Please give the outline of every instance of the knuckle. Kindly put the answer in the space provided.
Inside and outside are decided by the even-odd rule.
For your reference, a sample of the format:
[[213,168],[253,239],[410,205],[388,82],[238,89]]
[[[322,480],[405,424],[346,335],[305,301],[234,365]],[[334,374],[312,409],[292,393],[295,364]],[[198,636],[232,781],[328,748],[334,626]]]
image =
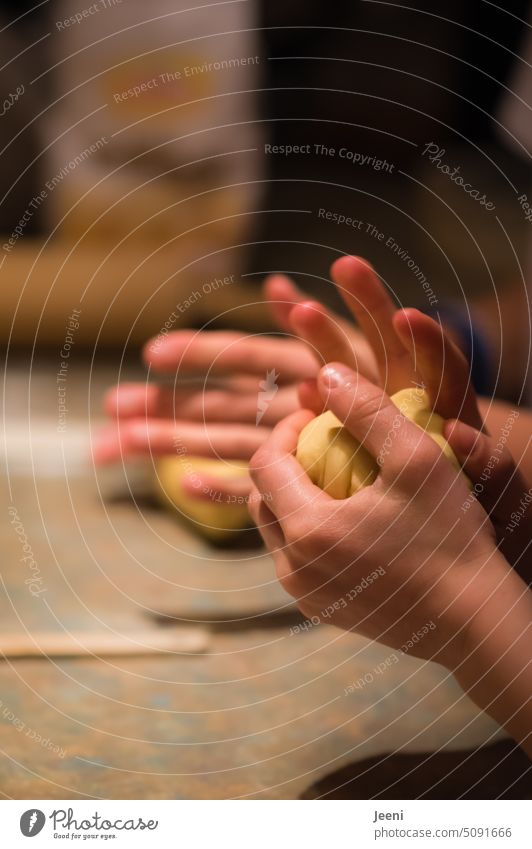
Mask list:
[[366,387],[361,392],[357,393],[353,405],[352,415],[360,426],[367,423],[370,427],[377,416],[383,413],[383,411],[393,407],[392,402],[387,399],[377,387],[370,389]]
[[417,482],[421,479],[425,478],[430,471],[437,468],[443,456],[442,450],[431,438],[420,432],[419,437],[416,433],[414,440],[408,436],[404,449],[394,462],[390,464],[389,470],[392,476],[396,478],[400,477],[404,479],[405,471],[407,481]]
[[330,533],[324,528],[317,528],[307,521],[303,521],[293,528],[289,527],[286,536],[287,543],[295,552],[298,558],[306,562],[314,560],[330,548],[333,543],[330,537]]
[[289,523],[284,529],[285,539],[287,546],[291,549],[299,550],[300,544],[302,537],[302,531],[298,528],[294,527],[293,523]]
[[412,446],[404,463],[400,463],[393,467],[392,476],[402,489],[410,491],[422,489],[426,493],[426,486],[433,486],[437,487],[439,483],[443,483],[449,478],[449,474],[454,472],[452,465],[442,452],[441,448],[429,439],[421,446]]
[[451,470],[454,474],[454,469],[448,457],[446,457],[440,446],[430,440],[431,444],[424,446],[421,456],[421,464],[426,474],[430,474],[430,476],[438,479],[449,477]]
[[291,546],[297,553],[298,559],[304,562],[312,561],[317,556],[319,549],[318,540],[315,534],[306,534],[291,542]]
[[306,539],[314,533],[314,529],[305,516],[294,514],[289,520],[286,525],[285,532],[285,537],[289,545],[296,548],[300,544],[302,540]]
[[448,462],[446,459],[442,449],[434,440],[427,436],[424,440],[419,452],[421,463],[427,467],[433,467],[436,469],[443,469],[448,468]]

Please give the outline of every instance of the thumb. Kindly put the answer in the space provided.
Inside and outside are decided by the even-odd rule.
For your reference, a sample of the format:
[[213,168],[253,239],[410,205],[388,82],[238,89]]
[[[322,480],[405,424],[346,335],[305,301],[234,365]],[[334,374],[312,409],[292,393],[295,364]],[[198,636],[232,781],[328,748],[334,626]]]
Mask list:
[[487,512],[494,510],[500,515],[504,503],[507,510],[513,502],[518,501],[522,496],[525,483],[508,449],[496,441],[496,439],[459,420],[450,420],[445,423],[444,435],[474,486],[475,493]]
[[[331,363],[321,369],[318,378],[318,388],[325,404],[375,459],[381,456],[384,443],[392,432],[400,431],[405,438],[393,440],[384,462],[380,465],[393,474],[400,472],[413,448],[424,440],[425,434],[415,425],[406,419],[384,391],[357,372],[340,363]],[[426,442],[433,458],[440,452],[428,436]]]

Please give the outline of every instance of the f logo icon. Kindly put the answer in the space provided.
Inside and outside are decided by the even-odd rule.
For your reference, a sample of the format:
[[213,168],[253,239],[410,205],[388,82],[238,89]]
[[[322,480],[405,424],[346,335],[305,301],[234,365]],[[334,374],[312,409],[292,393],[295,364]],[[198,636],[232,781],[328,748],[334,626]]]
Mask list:
[[40,833],[44,826],[46,821],[46,818],[43,812],[37,809],[30,809],[23,813],[20,819],[20,829],[23,835],[27,837],[32,837]]

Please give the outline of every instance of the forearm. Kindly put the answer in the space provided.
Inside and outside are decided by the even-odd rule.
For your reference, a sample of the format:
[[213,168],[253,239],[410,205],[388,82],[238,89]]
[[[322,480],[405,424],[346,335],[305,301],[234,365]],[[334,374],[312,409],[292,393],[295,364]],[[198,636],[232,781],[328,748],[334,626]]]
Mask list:
[[[525,408],[519,408],[510,404],[493,399],[481,398],[479,404],[482,417],[490,434],[494,437],[506,439],[506,446],[510,451],[523,476],[528,483],[532,486],[532,442],[530,437],[532,432],[532,411]],[[516,410],[519,415],[515,416]]]
[[503,726],[532,758],[532,592],[497,553],[482,569],[482,586],[479,599],[476,586],[472,617],[464,630],[466,636],[462,645],[461,657],[457,659],[452,670],[461,686],[474,702]]

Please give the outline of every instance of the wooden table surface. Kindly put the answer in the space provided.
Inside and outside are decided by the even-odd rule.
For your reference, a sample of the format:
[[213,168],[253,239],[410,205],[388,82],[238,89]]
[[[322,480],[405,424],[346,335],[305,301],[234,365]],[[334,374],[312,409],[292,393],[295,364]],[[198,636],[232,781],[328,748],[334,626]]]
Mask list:
[[[100,396],[117,371],[111,362],[94,366],[80,358],[72,367],[67,386],[69,412],[65,433],[57,434],[56,357],[30,363],[22,359],[10,365],[6,399],[6,452],[8,484],[2,508],[1,628],[5,632],[83,630],[128,632],[143,627],[178,628],[180,620],[209,628],[209,647],[200,655],[168,654],[137,658],[0,659],[0,790],[7,798],[295,798],[349,763],[392,751],[416,752],[468,748],[499,738],[497,726],[475,708],[441,667],[405,656],[379,673],[375,671],[391,654],[387,648],[322,625],[294,635],[290,630],[301,618],[275,580],[272,563],[262,549],[216,551],[198,539],[155,505],[143,469],[93,471],[88,454],[89,429],[98,425]],[[8,509],[16,510],[39,572],[39,595],[32,595],[25,580],[32,576]],[[346,695],[344,690],[366,672],[373,672],[373,682]],[[175,620],[164,623],[156,618],[160,610],[173,611]]]

